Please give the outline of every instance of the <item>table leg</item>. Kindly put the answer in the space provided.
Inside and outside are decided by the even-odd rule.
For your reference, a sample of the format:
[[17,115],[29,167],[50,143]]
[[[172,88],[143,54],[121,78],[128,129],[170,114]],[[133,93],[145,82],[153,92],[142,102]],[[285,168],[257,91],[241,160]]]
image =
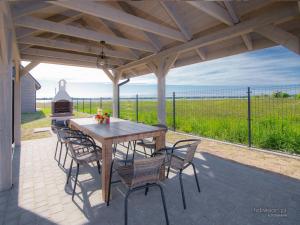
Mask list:
[[108,200],[108,192],[109,184],[110,168],[112,160],[112,142],[113,141],[109,140],[102,143],[102,170],[101,174],[102,190],[102,198],[106,203]]
[[[166,144],[166,132],[161,132],[159,136],[155,137],[156,149],[154,150],[158,150],[164,148],[165,148]],[[160,172],[160,180],[164,180],[166,176],[165,175],[165,166],[163,166]]]

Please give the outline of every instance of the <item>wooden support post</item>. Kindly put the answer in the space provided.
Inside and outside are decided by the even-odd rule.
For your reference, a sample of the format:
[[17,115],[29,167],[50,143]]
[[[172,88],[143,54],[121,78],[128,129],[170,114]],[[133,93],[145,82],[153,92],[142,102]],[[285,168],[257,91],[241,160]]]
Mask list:
[[147,64],[147,65],[152,72],[156,75],[157,79],[157,111],[158,119],[159,123],[164,124],[166,124],[166,77],[168,72],[175,62],[178,54],[174,54],[173,56],[165,57],[167,58],[162,58],[159,60],[152,61]]
[[0,127],[0,191],[8,190],[12,185],[12,69],[13,29],[11,23],[8,22],[10,18],[9,19],[8,7],[6,2],[0,2],[0,47],[1,45],[0,54],[1,54],[0,61]]
[[119,78],[118,74],[115,74],[113,81],[113,105],[112,103],[113,110],[112,108],[113,112],[113,117],[118,117],[118,113],[119,109],[118,105],[119,97],[119,90],[118,88]]
[[20,81],[21,83],[20,70],[20,64],[21,63],[17,62],[15,64],[15,73],[14,92],[14,139],[15,147],[20,147],[21,145],[21,86]]

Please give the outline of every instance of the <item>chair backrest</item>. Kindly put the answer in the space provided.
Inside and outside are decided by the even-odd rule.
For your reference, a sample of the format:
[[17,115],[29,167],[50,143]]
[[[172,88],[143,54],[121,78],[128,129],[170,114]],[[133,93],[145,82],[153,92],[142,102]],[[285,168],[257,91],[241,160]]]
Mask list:
[[[186,140],[181,140],[176,142],[173,146],[172,151],[172,155],[175,149],[177,149],[186,148],[186,152],[183,158],[183,165],[187,165],[185,164],[192,162],[193,159],[198,146],[200,144],[201,140],[199,139],[184,139]],[[177,146],[180,144],[184,144],[183,146]],[[186,142],[188,144],[185,144]]]
[[160,171],[165,159],[165,155],[159,155],[159,156],[148,158],[135,160],[133,165],[134,169],[132,182],[131,186],[132,188],[145,185],[145,184],[150,183],[156,183],[159,181]]
[[184,158],[184,164],[192,162],[193,159],[198,146],[199,145],[201,141],[199,140],[197,140],[190,144],[189,145],[187,148],[186,154]]

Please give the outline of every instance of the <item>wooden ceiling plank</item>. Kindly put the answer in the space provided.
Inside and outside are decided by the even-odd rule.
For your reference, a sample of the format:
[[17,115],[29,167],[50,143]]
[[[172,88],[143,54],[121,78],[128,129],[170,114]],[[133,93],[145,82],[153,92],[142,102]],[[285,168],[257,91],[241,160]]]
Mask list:
[[[240,19],[236,13],[236,12],[231,2],[229,1],[224,1],[224,4],[228,11],[228,12],[234,23],[235,24],[239,23],[240,21]],[[252,50],[253,48],[253,44],[251,38],[249,34],[243,34],[241,37],[244,43],[248,50]]]
[[[96,57],[83,55],[70,53],[65,52],[61,52],[49,50],[39,49],[30,48],[25,50],[24,50],[20,53],[27,55],[42,56],[51,58],[64,59],[73,59],[78,61],[89,62],[94,62],[96,66]],[[120,65],[118,61],[112,59],[108,59],[108,64],[111,65]]]
[[[155,34],[144,31],[143,32],[144,36],[150,41],[152,45],[156,50],[156,52],[161,51],[159,50],[163,47],[162,46],[157,37],[155,37]],[[134,10],[130,5],[125,2],[118,2],[118,6],[124,11],[131,14],[132,15],[137,16],[137,15]]]
[[191,39],[192,38],[192,34],[190,32],[187,28],[183,21],[182,17],[181,19],[177,11],[176,6],[173,2],[170,2],[161,0],[160,3],[163,7],[167,13],[172,19],[180,30],[181,32],[184,36],[186,40],[187,41]]
[[32,14],[32,13],[48,7],[52,7],[52,5],[42,1],[43,2],[36,2],[33,4],[28,3],[25,7],[17,8],[13,8],[12,11],[13,17],[14,19],[27,15]]
[[[32,45],[39,46],[48,47],[58,49],[73,51],[77,52],[93,54],[98,55],[101,51],[100,47],[93,46],[85,44],[80,44],[59,40],[55,40],[46,38],[36,37],[27,37],[20,39],[18,42],[22,44],[25,44],[29,46],[34,46]],[[106,49],[105,54],[110,57],[112,57],[130,60],[136,60],[137,58],[125,52],[118,51]],[[22,48],[22,50],[26,49],[27,48]]]
[[266,26],[260,27],[254,30],[256,31],[256,32],[269,39],[275,42],[276,43],[281,45],[294,52],[298,54],[300,54],[300,38],[280,28],[273,25],[268,25]]
[[[117,32],[110,27],[108,23],[107,25],[107,21],[101,20],[103,19],[98,18],[88,15],[84,15],[83,19],[87,22],[88,25],[92,27],[95,31],[102,32],[102,30],[97,26],[104,26],[105,28],[111,35],[120,37],[125,38],[125,36],[120,32],[119,31]],[[127,49],[129,53],[127,54],[131,55],[137,59],[139,58],[139,55],[135,49],[127,48]]]
[[295,7],[285,6],[287,7],[282,7],[271,10],[260,15],[244,21],[242,21],[234,26],[231,26],[207,35],[194,39],[190,41],[162,51],[155,55],[147,56],[141,59],[116,68],[121,71],[125,71],[126,69],[130,69],[136,66],[143,65],[155,58],[164,57],[176,53],[186,52],[197,48],[202,47],[222,41],[226,40],[252,32],[257,28],[266,25],[280,21],[294,18],[299,15],[299,10]]
[[228,25],[232,26],[234,24],[231,18],[226,9],[225,9],[216,2],[210,1],[188,1],[186,2],[198,9],[221,21]]
[[[29,28],[25,28],[21,27],[19,28],[18,28],[16,32],[17,38],[21,38],[33,35],[38,35],[44,32],[39,30]],[[69,17],[58,22],[62,24],[67,24],[72,22],[78,19],[82,16],[82,14],[77,12],[71,11],[69,11],[63,14],[65,14]]]
[[147,51],[154,52],[155,50],[150,44],[143,42],[139,41],[135,41],[123,38],[111,36],[104,33],[99,33],[91,30],[79,28],[74,26],[66,25],[49,21],[28,16],[25,16],[16,20],[15,21],[15,25],[25,27],[46,31],[54,33],[63,34],[68,36],[72,36],[85,39],[94,41],[98,41],[102,40],[112,45],[117,45]]
[[22,60],[31,61],[39,61],[39,63],[46,63],[62,65],[85,67],[92,68],[96,68],[96,66],[95,62],[88,62],[80,61],[72,59],[53,58],[50,57],[40,56],[22,54],[21,55]]
[[83,5],[82,2],[77,0],[71,1],[51,1],[51,3],[57,5],[71,9],[75,10],[98,17],[102,18],[132,27],[137,29],[142,30],[149,32],[172,39],[180,41],[184,41],[184,37],[180,32],[176,30],[159,24],[127,13],[121,10],[116,9],[107,5],[107,4],[99,2],[98,3],[90,2],[85,2]]

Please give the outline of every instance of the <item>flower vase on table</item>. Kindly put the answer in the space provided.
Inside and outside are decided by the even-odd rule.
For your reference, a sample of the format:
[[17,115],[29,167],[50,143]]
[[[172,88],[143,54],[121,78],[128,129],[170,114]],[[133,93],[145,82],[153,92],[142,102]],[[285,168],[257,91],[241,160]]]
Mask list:
[[95,118],[99,125],[100,124],[104,124],[102,123],[109,124],[110,122],[110,115],[111,114],[107,113],[102,114],[102,109],[98,109],[97,111],[97,115],[96,113]]

